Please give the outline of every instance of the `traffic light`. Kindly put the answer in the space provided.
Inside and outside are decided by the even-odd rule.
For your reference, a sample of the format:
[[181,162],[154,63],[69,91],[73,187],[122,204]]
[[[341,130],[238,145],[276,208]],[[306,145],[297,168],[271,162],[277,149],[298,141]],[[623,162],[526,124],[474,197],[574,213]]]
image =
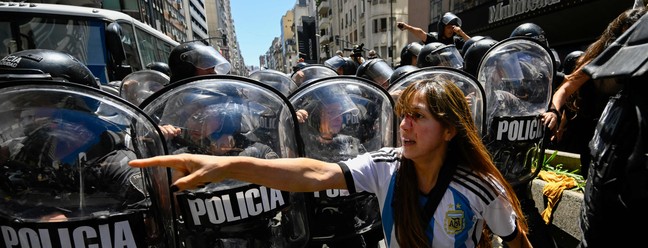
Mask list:
[[227,47],[228,45],[228,41],[227,34],[222,34],[222,43],[224,47]]

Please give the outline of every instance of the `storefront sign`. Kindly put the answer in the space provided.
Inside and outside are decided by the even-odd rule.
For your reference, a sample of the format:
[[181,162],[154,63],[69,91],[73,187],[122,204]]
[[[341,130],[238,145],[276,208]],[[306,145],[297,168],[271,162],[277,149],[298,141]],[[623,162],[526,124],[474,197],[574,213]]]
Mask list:
[[489,24],[500,21],[526,13],[530,11],[534,11],[551,5],[559,3],[562,0],[510,0],[508,5],[504,5],[502,1],[496,4],[489,7]]

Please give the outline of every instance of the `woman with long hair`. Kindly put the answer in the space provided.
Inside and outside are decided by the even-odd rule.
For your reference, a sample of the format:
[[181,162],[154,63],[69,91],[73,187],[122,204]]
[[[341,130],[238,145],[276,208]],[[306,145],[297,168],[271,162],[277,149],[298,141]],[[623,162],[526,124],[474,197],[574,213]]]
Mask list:
[[531,247],[526,235],[527,226],[515,194],[494,164],[490,155],[482,143],[470,114],[470,110],[462,92],[454,83],[439,79],[426,79],[413,83],[404,90],[398,100],[395,111],[401,117],[400,128],[402,146],[397,148],[390,147],[362,154],[354,158],[336,163],[331,163],[307,158],[261,159],[246,157],[225,157],[185,154],[156,157],[131,161],[130,165],[136,167],[163,166],[171,168],[180,175],[170,188],[175,191],[199,187],[207,182],[216,182],[230,178],[254,183],[281,190],[297,192],[311,192],[329,189],[347,189],[351,192],[364,191],[376,194],[379,200],[386,241],[389,247],[490,247],[490,232],[498,235],[511,247]]

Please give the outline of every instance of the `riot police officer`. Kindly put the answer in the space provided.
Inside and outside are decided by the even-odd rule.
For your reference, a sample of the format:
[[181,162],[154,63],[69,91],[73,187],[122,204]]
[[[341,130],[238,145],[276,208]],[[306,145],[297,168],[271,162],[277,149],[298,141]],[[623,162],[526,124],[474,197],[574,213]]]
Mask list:
[[[166,228],[160,220],[163,210],[158,210],[148,196],[154,194],[146,189],[143,180],[149,173],[128,167],[129,160],[154,155],[163,155],[165,150],[155,126],[143,112],[119,98],[101,91],[90,70],[69,54],[50,50],[33,49],[13,53],[0,60],[0,95],[4,100],[0,105],[0,111],[5,117],[1,134],[0,185],[0,222],[3,226],[2,241],[9,247],[85,247],[106,243],[121,244],[127,246],[150,246],[173,247],[173,227]],[[132,142],[141,139],[148,142]],[[109,228],[114,233],[106,232]]]
[[421,48],[421,50],[417,59],[417,67],[421,68],[435,66],[442,66],[455,68],[460,69],[463,67],[463,58],[460,53],[454,45],[445,45],[439,42],[433,42],[427,44]]
[[423,45],[421,43],[417,42],[412,42],[403,47],[401,51],[400,58],[400,65],[417,65],[417,59]]

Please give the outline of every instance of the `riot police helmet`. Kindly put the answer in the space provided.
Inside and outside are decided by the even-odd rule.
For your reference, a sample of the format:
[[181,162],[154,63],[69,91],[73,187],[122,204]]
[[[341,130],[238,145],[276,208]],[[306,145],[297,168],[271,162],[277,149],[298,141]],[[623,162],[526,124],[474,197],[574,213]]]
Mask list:
[[212,47],[205,44],[199,41],[191,41],[193,42],[184,43],[177,46],[172,50],[169,56],[169,65],[171,73],[171,83],[187,78],[204,74],[220,74],[218,75],[228,74],[231,68],[231,64],[217,51]]
[[340,75],[355,75],[358,67],[358,64],[352,59],[348,57],[343,57],[335,56],[325,61],[324,65],[334,70]]
[[565,56],[563,63],[563,72],[565,75],[570,74],[576,69],[576,65],[578,60],[584,53],[583,51],[577,50],[571,52]]
[[400,57],[401,61],[400,64],[403,65],[414,65],[416,62],[412,60],[416,58],[417,58],[420,53],[421,49],[423,46],[421,43],[417,42],[412,42],[403,47],[401,51]]
[[515,28],[512,32],[510,36],[511,37],[529,37],[537,40],[542,44],[547,47],[549,47],[549,44],[544,31],[540,26],[534,23],[523,23]]
[[457,49],[454,44],[448,45],[438,42],[433,42],[423,46],[417,60],[417,66],[420,68],[435,66],[442,66],[455,68],[459,69],[463,67],[463,59],[461,55]]
[[482,39],[487,38],[486,36],[482,36],[476,35],[478,36],[473,36],[465,42],[462,48],[461,52],[462,56],[464,56],[468,48],[477,41],[478,41]]
[[412,71],[418,70],[419,68],[415,66],[411,65],[402,65],[396,68],[395,68],[389,80],[389,84],[392,85],[405,74]]
[[165,74],[165,75],[169,76],[171,75],[171,71],[168,64],[163,62],[152,62],[146,65],[147,70],[148,69],[158,71]]
[[89,69],[81,62],[71,55],[63,52],[45,49],[31,49],[16,52],[6,56],[0,60],[0,80],[12,80],[32,78],[62,80],[73,83],[89,86],[95,88],[100,89],[100,84]]
[[308,63],[304,62],[300,62],[296,64],[296,65],[292,67],[293,71],[294,72],[298,71],[302,69],[307,66],[308,66]]
[[372,59],[366,61],[360,65],[357,69],[356,76],[366,78],[374,82],[378,85],[386,89],[389,83],[389,78],[393,72],[392,67],[383,59],[376,58]]
[[285,74],[279,71],[271,69],[267,69],[263,70],[258,70],[250,73],[249,78],[252,79],[257,80],[262,83],[267,85],[277,90],[284,95],[287,96],[295,90],[298,86],[293,80],[292,78]]
[[464,71],[465,71],[474,76],[477,77],[478,68],[482,58],[490,48],[491,48],[498,42],[491,38],[484,38],[474,43],[469,47],[464,55]]

